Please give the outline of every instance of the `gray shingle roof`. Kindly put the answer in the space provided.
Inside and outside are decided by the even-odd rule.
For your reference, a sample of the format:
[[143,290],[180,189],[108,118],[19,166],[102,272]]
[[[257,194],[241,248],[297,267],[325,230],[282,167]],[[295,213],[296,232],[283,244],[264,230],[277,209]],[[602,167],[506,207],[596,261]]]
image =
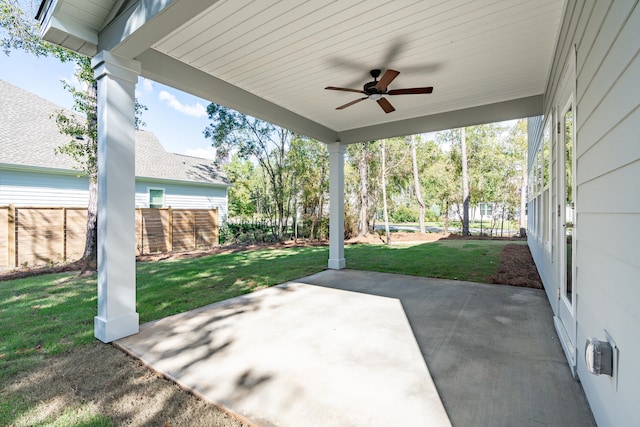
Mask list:
[[[54,148],[68,142],[69,137],[61,134],[51,116],[62,109],[68,114],[75,114],[36,95],[0,80],[0,164],[7,164],[69,170],[74,170],[74,161],[66,155],[54,155]],[[166,152],[153,132],[138,130],[135,135],[136,145],[136,176],[150,178],[193,182],[207,184],[229,184],[225,174],[214,166],[211,160]]]

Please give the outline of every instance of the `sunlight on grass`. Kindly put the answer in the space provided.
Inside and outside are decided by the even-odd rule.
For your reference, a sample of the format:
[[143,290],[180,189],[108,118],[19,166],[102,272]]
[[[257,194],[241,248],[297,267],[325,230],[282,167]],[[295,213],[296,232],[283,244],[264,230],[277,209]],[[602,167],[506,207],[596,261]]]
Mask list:
[[[217,302],[324,270],[328,259],[328,247],[302,247],[248,251],[180,260],[137,263],[137,309],[142,323]],[[93,319],[97,312],[96,276],[78,278],[74,273],[62,273],[4,282],[0,287],[0,351],[3,367],[0,378],[13,374],[45,357],[93,341]],[[345,248],[346,268],[475,281],[488,281],[498,265],[501,250],[507,242],[489,241],[441,240],[433,243],[399,245],[352,245]]]
[[345,257],[347,261],[347,268],[363,270],[470,281],[483,282],[490,282],[491,278],[499,264],[501,251],[506,244],[514,242],[484,240],[471,243],[464,240],[441,240],[436,242],[408,245],[357,245],[345,247]]

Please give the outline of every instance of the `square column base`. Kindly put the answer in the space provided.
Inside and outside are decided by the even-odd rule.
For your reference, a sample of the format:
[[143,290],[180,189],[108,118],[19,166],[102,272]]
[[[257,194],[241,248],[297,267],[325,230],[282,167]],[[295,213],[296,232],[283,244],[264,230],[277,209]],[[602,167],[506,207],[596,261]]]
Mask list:
[[115,340],[139,333],[139,316],[137,312],[133,312],[119,317],[108,319],[98,316],[94,317],[94,336],[101,341],[105,343],[109,343]]
[[334,269],[338,270],[339,269],[343,269],[346,267],[346,263],[344,258],[340,258],[342,259],[329,259],[328,262],[328,268],[330,269]]

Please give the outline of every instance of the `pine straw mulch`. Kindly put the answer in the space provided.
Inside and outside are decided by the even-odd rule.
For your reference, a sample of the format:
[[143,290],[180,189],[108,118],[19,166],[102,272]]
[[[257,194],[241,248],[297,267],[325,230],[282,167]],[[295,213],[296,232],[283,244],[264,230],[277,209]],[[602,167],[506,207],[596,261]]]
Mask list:
[[501,262],[496,273],[492,276],[492,283],[497,284],[504,284],[514,286],[538,289],[543,289],[543,285],[534,261],[528,246],[523,244],[508,244],[504,246],[501,256]]

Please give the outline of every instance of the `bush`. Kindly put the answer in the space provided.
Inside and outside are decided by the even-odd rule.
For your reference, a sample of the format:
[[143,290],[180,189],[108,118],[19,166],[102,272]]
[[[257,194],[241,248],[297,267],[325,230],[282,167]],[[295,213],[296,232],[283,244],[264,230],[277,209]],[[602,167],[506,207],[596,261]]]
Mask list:
[[274,242],[278,240],[274,229],[269,223],[261,221],[253,222],[247,222],[243,221],[234,223],[229,221],[223,226],[219,228],[219,240],[220,244],[231,243],[257,243]]
[[393,210],[390,216],[391,221],[398,223],[417,222],[419,215],[419,211],[415,208],[410,207],[406,206],[399,206]]

